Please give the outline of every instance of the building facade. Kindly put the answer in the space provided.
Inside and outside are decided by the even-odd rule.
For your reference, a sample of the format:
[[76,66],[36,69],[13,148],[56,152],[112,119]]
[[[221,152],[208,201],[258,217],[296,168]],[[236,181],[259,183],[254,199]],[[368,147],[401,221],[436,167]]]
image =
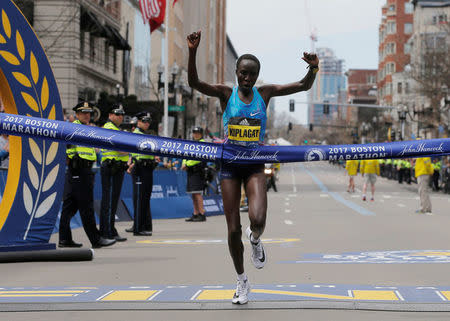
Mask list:
[[391,105],[393,102],[394,86],[392,76],[396,73],[402,72],[404,68],[410,61],[411,48],[406,44],[413,32],[413,4],[408,0],[387,0],[386,4],[382,8],[382,20],[379,27],[379,45],[378,81],[377,85],[378,91],[378,101],[380,105]]
[[124,52],[130,53],[131,47],[126,39],[121,35],[122,25],[122,9],[127,0],[121,1],[81,0],[77,1],[63,0],[54,1],[46,0],[34,0],[33,5],[33,26],[47,53],[53,69],[58,85],[62,103],[65,113],[71,112],[71,108],[81,99],[97,101],[101,92],[113,94],[119,90],[123,90],[123,62]]
[[[320,124],[324,121],[331,119],[342,119],[346,116],[339,107],[332,103],[345,102],[346,80],[343,70],[344,66],[344,60],[337,58],[331,48],[317,48],[316,52],[320,60],[319,66],[319,70],[312,88],[308,95],[308,124]],[[329,106],[328,113],[324,114],[324,103],[318,103],[314,104],[310,102],[327,102]]]

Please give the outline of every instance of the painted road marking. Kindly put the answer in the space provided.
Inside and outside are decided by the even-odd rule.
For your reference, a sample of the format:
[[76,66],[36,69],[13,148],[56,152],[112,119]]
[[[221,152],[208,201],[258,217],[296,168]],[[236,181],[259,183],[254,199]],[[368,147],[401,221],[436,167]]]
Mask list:
[[291,213],[291,211],[292,210],[288,209],[283,210],[286,212],[284,213]]
[[289,220],[284,220],[284,223],[287,225],[293,225],[293,221]]
[[403,207],[401,208],[406,207],[406,205],[399,203],[396,205],[399,207]]
[[87,292],[89,291],[85,291],[79,290],[80,291],[72,290],[19,290],[21,291],[13,290],[8,291],[0,291],[0,298],[5,297],[71,297],[79,295],[78,294]]
[[443,296],[440,292],[441,291],[435,291],[435,292],[442,300],[443,301],[447,301],[447,298]]
[[450,250],[409,250],[405,251],[387,251],[365,252],[350,252],[339,254],[307,254],[303,255],[303,259],[292,261],[282,261],[281,263],[341,263],[362,263],[385,264],[395,264],[399,263],[403,264],[424,263],[450,263]]
[[[217,302],[229,302],[235,291],[235,285],[210,284],[204,285],[176,286],[152,285],[140,286],[142,288],[149,286],[152,290],[134,290],[126,286],[102,286],[92,290],[79,292],[67,292],[67,287],[55,288],[41,288],[35,289],[27,288],[19,293],[8,287],[0,297],[0,312],[8,303],[47,304],[56,304],[100,302],[107,302],[111,303],[120,302],[173,303],[188,303],[212,301]],[[309,300],[381,302],[383,301],[393,303],[398,302],[415,304],[416,303],[439,303],[448,305],[446,309],[450,309],[450,286],[384,286],[328,284],[267,284],[263,285],[253,284],[249,299],[254,302],[284,302]],[[30,296],[30,294],[41,295],[45,296]]]
[[310,171],[302,164],[300,164],[300,166],[313,180],[319,187],[322,191],[323,192],[327,193],[331,196],[337,201],[352,209],[362,215],[369,216],[375,215],[375,213],[368,210],[352,202],[347,200],[337,193],[335,192],[329,192],[328,188]]
[[[151,239],[153,240],[148,240],[136,241],[136,243],[147,244],[156,244],[179,245],[184,245],[213,244],[227,244],[227,240],[223,240],[219,239],[215,240],[195,240],[173,239],[163,240],[159,239]],[[297,242],[301,240],[297,238],[272,238],[270,239],[261,239],[265,243],[284,243]]]
[[[276,290],[259,289],[253,289],[250,293],[257,294],[268,294],[286,296],[302,297],[322,299],[349,300],[367,300],[376,301],[380,300],[387,301],[398,301],[399,299],[394,291],[361,290],[353,290],[352,293],[348,292],[348,295],[338,295],[319,293],[289,291]],[[204,290],[195,300],[228,300],[232,298],[236,290]]]
[[101,299],[101,301],[136,301],[147,300],[159,291],[153,290],[118,290],[112,292],[106,296]]

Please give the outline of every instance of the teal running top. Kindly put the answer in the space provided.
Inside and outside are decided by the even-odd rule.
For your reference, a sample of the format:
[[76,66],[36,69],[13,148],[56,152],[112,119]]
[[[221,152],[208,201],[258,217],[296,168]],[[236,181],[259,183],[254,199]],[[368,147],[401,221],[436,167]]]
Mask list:
[[238,93],[238,87],[235,86],[229,99],[223,117],[225,143],[240,144],[238,145],[249,146],[262,145],[264,141],[267,116],[265,103],[258,91],[256,87],[253,87],[253,99],[250,104],[246,104],[240,100]]

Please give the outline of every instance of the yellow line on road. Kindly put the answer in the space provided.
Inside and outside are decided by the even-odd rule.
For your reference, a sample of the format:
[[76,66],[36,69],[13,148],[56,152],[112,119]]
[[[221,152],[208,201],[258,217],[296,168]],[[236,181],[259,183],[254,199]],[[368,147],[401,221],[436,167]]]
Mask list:
[[[395,301],[399,300],[397,296],[394,291],[363,290],[353,290],[353,297],[349,296],[337,295],[318,293],[301,292],[289,291],[269,290],[263,289],[255,289],[251,291],[252,293],[269,294],[280,295],[297,296],[313,298],[331,299],[344,300],[372,300],[376,301],[380,300]],[[235,291],[233,290],[204,290],[197,296],[196,300],[227,300],[232,298]]]
[[158,291],[155,290],[119,290],[111,293],[100,300],[103,301],[144,301],[148,299],[154,294]]
[[0,291],[0,295],[5,294],[42,294],[61,293],[82,293],[86,291],[78,290],[25,290],[23,291]]

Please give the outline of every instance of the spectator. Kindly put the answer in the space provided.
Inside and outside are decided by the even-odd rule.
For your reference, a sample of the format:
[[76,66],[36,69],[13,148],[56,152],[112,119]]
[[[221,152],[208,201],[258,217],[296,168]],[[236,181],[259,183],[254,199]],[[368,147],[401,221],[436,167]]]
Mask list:
[[366,195],[367,185],[370,184],[371,186],[371,197],[370,201],[374,201],[375,186],[376,178],[377,174],[379,177],[380,173],[379,164],[377,160],[373,160],[372,159],[368,160],[362,160],[361,163],[361,173],[364,178],[365,175],[365,181],[363,187],[363,196],[362,200],[366,202]]
[[0,167],[4,168],[8,168],[9,162],[9,136],[6,134],[1,134],[0,137]]
[[350,192],[354,193],[355,191],[355,187],[354,178],[357,174],[358,169],[359,165],[359,161],[357,160],[347,160],[346,163],[345,168],[347,171],[349,178],[349,183],[347,191],[347,192],[351,193]]
[[415,176],[417,179],[419,196],[420,200],[420,209],[416,210],[416,213],[421,214],[432,215],[432,207],[430,198],[429,193],[429,183],[431,176],[434,172],[430,157],[424,157],[422,158],[417,158],[415,161]]

